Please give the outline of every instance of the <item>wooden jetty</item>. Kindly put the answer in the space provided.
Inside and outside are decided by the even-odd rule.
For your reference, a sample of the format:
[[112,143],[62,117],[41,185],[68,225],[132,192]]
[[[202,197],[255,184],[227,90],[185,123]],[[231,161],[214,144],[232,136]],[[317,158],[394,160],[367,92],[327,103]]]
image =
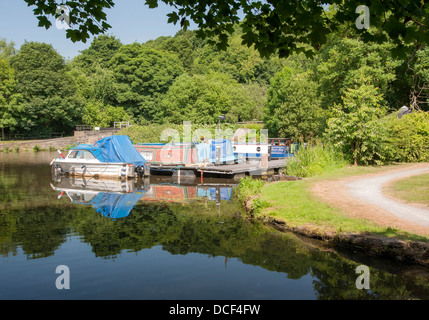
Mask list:
[[183,165],[171,165],[149,164],[150,171],[150,175],[171,175],[174,177],[191,177],[193,178],[201,176],[208,177],[215,177],[232,179],[238,179],[248,175],[255,176],[261,176],[270,175],[278,173],[281,169],[286,167],[287,159],[275,160],[267,161],[264,166],[261,161],[253,161],[235,164],[207,165],[197,165],[193,164]]

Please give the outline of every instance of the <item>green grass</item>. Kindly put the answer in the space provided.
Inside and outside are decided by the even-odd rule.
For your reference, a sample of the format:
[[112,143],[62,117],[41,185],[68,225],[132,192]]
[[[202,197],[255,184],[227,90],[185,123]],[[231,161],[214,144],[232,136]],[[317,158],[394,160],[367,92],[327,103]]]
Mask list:
[[429,206],[429,174],[425,174],[423,175],[415,176],[408,178],[399,180],[386,187],[384,191],[389,195],[407,202],[421,204]]
[[[427,238],[399,230],[380,226],[368,220],[352,218],[346,216],[338,209],[324,202],[318,200],[313,197],[310,190],[313,182],[318,181],[320,177],[303,180],[293,181],[284,181],[265,184],[261,190],[260,197],[261,201],[268,202],[272,205],[262,209],[260,213],[267,216],[276,217],[285,221],[289,227],[294,227],[306,225],[330,232],[339,233],[345,232],[358,233],[367,233],[402,239],[425,241],[429,241]],[[351,175],[357,172],[376,171],[376,168],[348,168],[352,170],[348,171],[341,169],[337,172],[333,172],[328,176],[332,177],[345,176],[344,172]]]

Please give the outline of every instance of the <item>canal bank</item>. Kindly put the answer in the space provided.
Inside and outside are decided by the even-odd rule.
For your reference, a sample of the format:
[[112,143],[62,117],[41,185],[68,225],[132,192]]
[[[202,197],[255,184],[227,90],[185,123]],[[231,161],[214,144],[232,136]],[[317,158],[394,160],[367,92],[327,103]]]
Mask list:
[[363,200],[352,197],[345,185],[350,182],[369,177],[375,177],[423,167],[429,168],[427,164],[407,164],[382,167],[352,167],[336,170],[328,175],[304,179],[300,181],[285,181],[265,183],[258,193],[249,196],[243,202],[247,213],[257,219],[282,231],[291,231],[309,238],[321,240],[324,245],[334,248],[344,248],[357,252],[362,252],[369,256],[374,256],[429,267],[429,246],[428,242],[429,228],[398,217],[372,204],[365,203]]

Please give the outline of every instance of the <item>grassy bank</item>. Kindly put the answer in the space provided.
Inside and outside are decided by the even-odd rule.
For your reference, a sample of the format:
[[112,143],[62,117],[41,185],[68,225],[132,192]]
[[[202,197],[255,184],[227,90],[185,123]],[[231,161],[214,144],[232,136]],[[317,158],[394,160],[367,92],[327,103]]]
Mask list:
[[411,178],[402,179],[386,186],[383,190],[387,194],[393,197],[401,200],[406,202],[419,204],[429,206],[429,174],[424,174],[424,175],[409,177]]
[[276,218],[287,222],[288,226],[295,228],[304,226],[315,229],[322,234],[324,233],[333,236],[342,233],[354,233],[378,235],[406,240],[410,240],[429,241],[427,238],[388,227],[382,227],[368,220],[352,218],[346,216],[338,209],[322,201],[315,199],[310,190],[313,183],[321,178],[317,178],[298,181],[284,181],[266,184],[261,190],[259,201],[263,203],[270,203],[258,214]]
[[[329,148],[304,151],[293,160],[294,166],[287,166],[286,175],[308,176],[302,180],[288,181],[264,182],[247,177],[241,180],[237,190],[238,196],[249,216],[264,221],[282,231],[290,231],[313,238],[324,240],[329,246],[346,248],[356,251],[360,251],[373,256],[386,257],[418,264],[429,267],[429,238],[425,236],[408,232],[390,227],[381,226],[370,220],[349,217],[340,209],[320,200],[313,195],[312,188],[317,183],[366,174],[375,174],[397,168],[405,168],[413,164],[378,166],[348,166],[341,156],[333,157],[336,151]],[[419,185],[426,189],[428,185],[426,176],[420,179],[416,177],[400,188],[414,190],[409,183]]]
[[239,197],[249,215],[262,219],[272,218],[278,221],[283,221],[291,230],[304,229],[309,233],[321,238],[330,238],[342,233],[369,234],[405,240],[429,241],[426,237],[391,228],[382,227],[369,220],[352,218],[346,216],[341,210],[315,198],[311,191],[312,185],[325,179],[335,179],[354,175],[383,172],[396,166],[388,166],[386,167],[349,167],[332,170],[325,174],[297,181],[282,181],[266,183],[248,178],[242,179],[238,189]]

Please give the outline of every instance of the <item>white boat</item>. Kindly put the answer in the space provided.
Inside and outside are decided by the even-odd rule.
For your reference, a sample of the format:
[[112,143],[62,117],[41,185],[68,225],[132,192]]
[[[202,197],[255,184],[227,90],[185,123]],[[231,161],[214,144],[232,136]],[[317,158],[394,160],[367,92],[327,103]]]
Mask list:
[[66,156],[62,156],[58,158],[53,159],[51,163],[54,174],[92,177],[111,178],[126,179],[133,178],[137,175],[143,175],[147,172],[146,161],[134,147],[131,142],[128,136],[121,136],[110,136],[98,141],[94,145],[86,144],[81,144],[76,147],[71,149]]

